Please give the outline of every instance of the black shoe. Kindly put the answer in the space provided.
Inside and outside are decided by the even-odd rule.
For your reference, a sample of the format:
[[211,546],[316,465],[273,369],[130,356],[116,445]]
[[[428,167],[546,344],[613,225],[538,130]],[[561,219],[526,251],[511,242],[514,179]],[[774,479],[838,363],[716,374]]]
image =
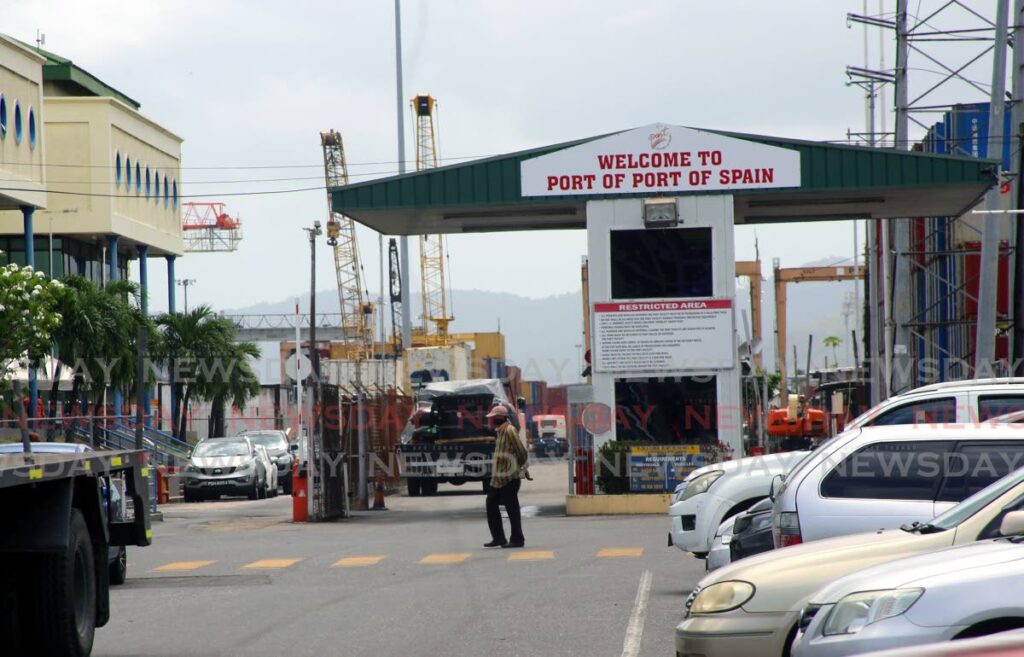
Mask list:
[[494,540],[490,542],[483,545],[485,546],[483,547],[488,548],[507,547],[508,545],[507,541],[504,540],[500,541]]
[[500,546],[503,548],[522,548],[526,545],[524,541],[519,541],[517,542],[509,542]]

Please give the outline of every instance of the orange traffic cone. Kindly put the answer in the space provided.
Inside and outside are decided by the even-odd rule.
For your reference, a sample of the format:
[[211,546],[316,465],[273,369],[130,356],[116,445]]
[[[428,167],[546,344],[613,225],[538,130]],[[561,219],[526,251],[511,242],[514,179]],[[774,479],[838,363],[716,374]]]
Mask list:
[[386,510],[384,493],[385,487],[385,482],[383,474],[379,474],[376,479],[373,505],[371,510]]

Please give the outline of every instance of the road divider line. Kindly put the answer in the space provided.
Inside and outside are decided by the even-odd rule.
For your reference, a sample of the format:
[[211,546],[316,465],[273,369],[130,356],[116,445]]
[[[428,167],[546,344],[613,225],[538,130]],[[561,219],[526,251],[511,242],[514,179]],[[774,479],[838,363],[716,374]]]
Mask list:
[[648,569],[642,573],[635,600],[634,606],[626,632],[623,644],[622,657],[637,657],[640,651],[648,601],[652,580],[652,573]]
[[644,549],[639,547],[631,547],[627,548],[608,548],[602,549],[596,554],[597,558],[631,558],[640,557],[644,554]]
[[527,551],[523,552],[517,552],[513,553],[508,557],[508,561],[534,561],[549,560],[554,558],[554,553],[551,551]]
[[436,553],[428,555],[418,562],[425,565],[444,564],[452,564],[463,563],[471,557],[473,553]]
[[256,561],[243,566],[244,569],[260,570],[263,569],[282,569],[290,567],[303,560],[299,558],[286,558],[284,559],[265,559]]
[[152,570],[154,572],[183,572],[196,570],[217,563],[212,560],[201,560],[199,561],[184,561],[167,563]]
[[357,556],[347,557],[340,559],[333,564],[332,567],[363,567],[375,565],[384,560],[387,556],[379,555],[374,555],[372,556]]

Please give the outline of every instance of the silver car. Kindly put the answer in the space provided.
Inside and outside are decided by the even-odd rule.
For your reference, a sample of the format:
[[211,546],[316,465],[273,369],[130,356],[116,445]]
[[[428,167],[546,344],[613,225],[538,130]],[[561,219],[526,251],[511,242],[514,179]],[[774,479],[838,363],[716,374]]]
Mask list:
[[267,472],[251,441],[244,437],[206,439],[197,444],[194,448],[184,474],[184,497],[186,502],[198,501],[205,498],[217,499],[222,495],[247,496],[251,501],[266,496]]
[[1024,627],[1024,598],[1019,594],[1024,582],[1024,536],[1024,512],[1012,511],[1002,519],[1000,533],[1014,537],[979,542],[902,559],[865,569],[842,578],[814,594],[802,615],[801,626],[793,651],[794,657],[840,657],[885,649],[982,636]]
[[260,429],[242,431],[241,435],[247,438],[253,443],[265,447],[271,460],[277,468],[277,480],[286,496],[292,493],[292,470],[296,459],[293,453],[285,431],[281,430]]
[[705,561],[706,571],[710,572],[729,564],[731,560],[730,545],[733,533],[734,523],[739,514],[729,518],[720,524],[713,540],[711,550],[709,551]]

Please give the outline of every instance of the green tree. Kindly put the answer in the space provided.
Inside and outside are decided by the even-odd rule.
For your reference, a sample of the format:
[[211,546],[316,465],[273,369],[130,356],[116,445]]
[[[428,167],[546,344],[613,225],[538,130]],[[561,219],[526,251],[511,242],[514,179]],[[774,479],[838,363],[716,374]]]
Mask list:
[[210,400],[213,404],[210,420],[210,435],[224,435],[225,404],[230,400],[233,407],[242,409],[247,401],[259,393],[259,383],[246,358],[260,354],[255,344],[247,342],[236,342],[237,336],[235,327],[230,321],[218,316],[207,306],[200,306],[188,313],[162,314],[157,320],[162,336],[158,358],[174,376],[174,406],[172,410],[172,426],[176,436],[184,441],[187,412],[191,401]]
[[831,347],[833,351],[834,361],[837,367],[838,365],[837,348],[842,344],[842,340],[837,336],[828,336],[823,339],[823,345],[826,347]]

